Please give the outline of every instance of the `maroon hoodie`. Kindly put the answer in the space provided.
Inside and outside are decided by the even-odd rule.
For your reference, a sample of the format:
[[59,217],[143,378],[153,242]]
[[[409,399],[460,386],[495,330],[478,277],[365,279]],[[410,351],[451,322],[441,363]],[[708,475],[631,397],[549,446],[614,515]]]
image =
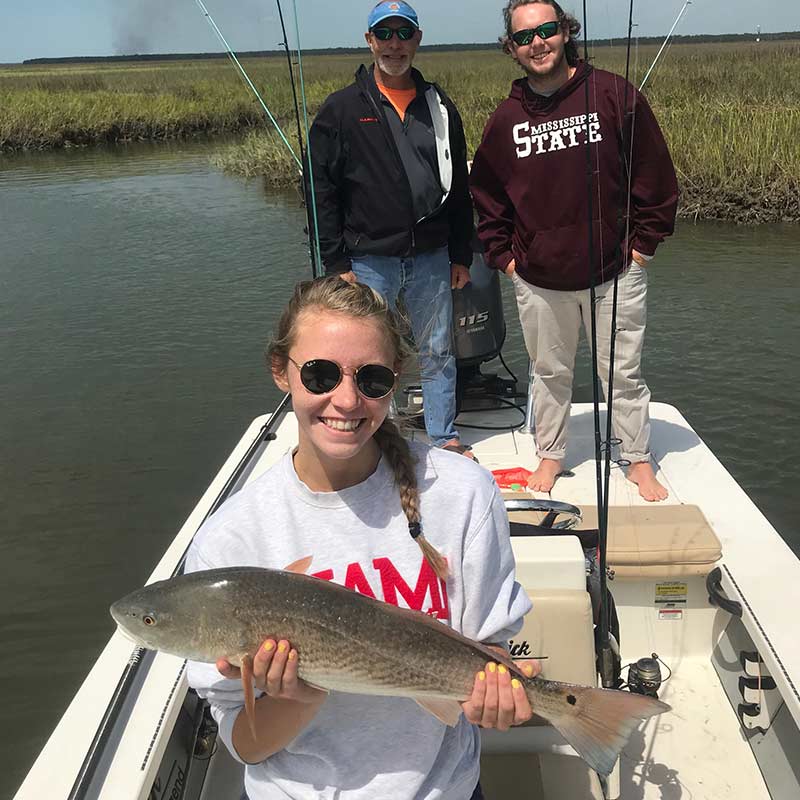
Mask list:
[[[479,218],[478,233],[490,266],[503,270],[514,257],[518,274],[531,284],[552,290],[578,290],[590,287],[586,126],[586,83],[589,90],[589,134],[593,170],[592,185],[593,246],[591,267],[596,285],[612,278],[628,263],[632,249],[651,256],[660,242],[673,232],[678,196],[676,176],[664,138],[645,98],[621,77],[579,62],[572,78],[550,97],[534,94],[525,78],[513,82],[510,97],[501,103],[488,122],[471,170],[471,190]],[[624,150],[631,160],[630,230],[625,242],[627,187],[620,156],[624,126]],[[628,122],[623,126],[627,91]],[[635,122],[631,153],[631,119]]]

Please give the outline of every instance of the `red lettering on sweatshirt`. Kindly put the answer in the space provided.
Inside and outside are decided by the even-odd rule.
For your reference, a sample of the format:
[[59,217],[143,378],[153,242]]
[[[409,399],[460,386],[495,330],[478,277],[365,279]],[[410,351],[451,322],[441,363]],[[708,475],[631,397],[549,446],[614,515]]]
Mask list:
[[[444,621],[449,620],[449,606],[446,582],[438,578],[426,560],[422,559],[420,571],[415,587],[413,591],[389,558],[379,558],[372,561],[374,568],[378,571],[384,601],[399,607],[398,594],[410,609],[422,612]],[[343,585],[355,592],[377,599],[377,596],[359,562],[353,562],[347,566]],[[313,573],[313,577],[334,582],[334,572],[331,568]]]
[[344,584],[347,588],[375,599],[375,595],[361,567],[358,563],[352,563],[348,566]]
[[[385,601],[394,605],[399,605],[397,595],[399,593],[410,609],[423,611],[442,620],[447,620],[449,616],[449,609],[445,582],[439,580],[427,560],[423,558],[416,587],[412,590],[388,558],[374,559],[373,564],[380,574],[383,594]],[[426,600],[430,596],[430,604],[428,608],[424,608]]]

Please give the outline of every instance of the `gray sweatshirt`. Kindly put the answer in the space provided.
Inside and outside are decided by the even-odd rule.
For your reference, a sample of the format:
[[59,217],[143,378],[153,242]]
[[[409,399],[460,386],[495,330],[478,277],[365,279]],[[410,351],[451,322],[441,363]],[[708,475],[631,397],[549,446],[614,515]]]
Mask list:
[[[335,493],[313,493],[297,477],[290,454],[226,502],[198,533],[188,555],[186,571],[238,565],[279,568],[312,554],[311,573],[390,603],[428,613],[467,636],[489,643],[503,643],[517,632],[532,603],[516,581],[506,513],[492,474],[465,457],[416,444],[411,447],[417,458],[423,532],[447,559],[451,574],[445,583],[437,579],[409,534],[392,472],[383,459],[373,474],[361,484]],[[411,700],[331,692],[317,716],[287,747],[259,764],[246,767],[245,784],[249,800],[329,798],[339,800],[435,800],[467,800],[479,779],[479,732],[463,716],[454,728],[447,727]],[[189,662],[188,681],[208,701],[226,747],[240,760],[232,744],[232,726],[244,703],[241,682],[223,679],[213,665]]]

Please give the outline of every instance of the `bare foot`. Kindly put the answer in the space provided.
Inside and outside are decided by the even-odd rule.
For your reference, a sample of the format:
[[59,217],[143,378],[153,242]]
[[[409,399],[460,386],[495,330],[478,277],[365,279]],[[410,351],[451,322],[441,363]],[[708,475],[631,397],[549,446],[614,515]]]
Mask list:
[[553,487],[557,477],[561,471],[561,462],[553,459],[541,458],[537,468],[528,479],[528,487],[533,490],[546,493],[551,491]]
[[645,461],[632,464],[628,467],[627,474],[627,479],[638,485],[640,496],[646,500],[652,502],[665,500],[669,495],[668,491],[662,484],[657,481],[652,467],[649,461]]

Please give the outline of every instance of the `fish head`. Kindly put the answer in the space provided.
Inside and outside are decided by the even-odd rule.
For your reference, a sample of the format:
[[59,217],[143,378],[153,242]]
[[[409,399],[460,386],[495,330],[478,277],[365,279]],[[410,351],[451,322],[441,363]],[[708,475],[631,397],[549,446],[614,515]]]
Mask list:
[[136,590],[112,604],[110,608],[111,615],[123,633],[141,647],[189,657],[196,649],[195,635],[197,631],[198,608],[186,586],[180,581],[161,581]]

